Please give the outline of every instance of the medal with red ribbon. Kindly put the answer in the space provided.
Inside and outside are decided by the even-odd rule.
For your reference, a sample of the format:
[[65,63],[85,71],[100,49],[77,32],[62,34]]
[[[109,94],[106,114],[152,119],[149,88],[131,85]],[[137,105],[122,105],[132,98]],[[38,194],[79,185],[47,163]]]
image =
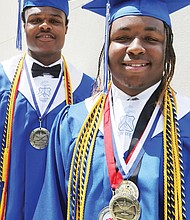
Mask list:
[[138,188],[136,184],[128,179],[132,175],[142,158],[148,141],[150,140],[155,130],[158,121],[160,117],[161,113],[159,106],[157,105],[140,139],[133,149],[130,153],[125,160],[119,156],[117,149],[120,146],[117,146],[115,141],[114,134],[112,127],[112,119],[110,111],[110,102],[108,96],[105,104],[104,115],[104,142],[105,146],[106,158],[108,169],[108,173],[110,181],[111,186],[113,190],[113,196],[109,204],[109,210],[113,220],[120,219],[129,219],[138,220],[140,216],[140,205],[138,200],[139,194]]

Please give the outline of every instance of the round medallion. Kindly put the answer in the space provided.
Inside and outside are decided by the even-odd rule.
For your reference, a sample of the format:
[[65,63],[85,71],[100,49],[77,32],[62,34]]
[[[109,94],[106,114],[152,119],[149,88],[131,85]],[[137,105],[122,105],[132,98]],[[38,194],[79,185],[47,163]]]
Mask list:
[[139,191],[137,186],[136,185],[136,184],[129,180],[123,180],[116,190],[115,189],[115,194],[124,194],[124,193],[132,195],[135,199],[138,199],[139,195]]
[[33,147],[37,149],[43,149],[48,146],[49,136],[49,131],[47,129],[43,128],[37,128],[33,130],[30,135],[30,142]]
[[111,216],[109,207],[108,206],[106,207],[104,209],[103,208],[99,214],[98,219],[99,220],[113,220],[112,216]]
[[114,220],[138,220],[140,216],[140,205],[137,199],[133,196],[129,194],[125,193],[123,194],[118,194],[114,195],[110,201],[110,202],[109,206],[111,215],[113,219]]

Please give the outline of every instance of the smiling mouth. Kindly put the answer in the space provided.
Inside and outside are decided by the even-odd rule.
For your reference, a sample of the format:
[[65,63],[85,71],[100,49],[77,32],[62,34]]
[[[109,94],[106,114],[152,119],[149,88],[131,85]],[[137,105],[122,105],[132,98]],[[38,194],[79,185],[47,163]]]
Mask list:
[[55,39],[55,37],[51,35],[46,35],[48,34],[44,35],[39,35],[35,37],[38,38],[42,38],[51,39]]
[[140,64],[132,63],[128,64],[124,63],[125,66],[134,67],[144,67],[148,65],[148,63],[144,63]]

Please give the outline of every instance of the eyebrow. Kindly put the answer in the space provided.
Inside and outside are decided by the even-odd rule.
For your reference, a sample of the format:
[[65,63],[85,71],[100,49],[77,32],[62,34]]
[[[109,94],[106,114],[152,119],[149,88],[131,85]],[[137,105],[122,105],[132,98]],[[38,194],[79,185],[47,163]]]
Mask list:
[[161,30],[156,27],[145,27],[144,30],[147,31],[152,31],[156,32],[160,34],[163,34]]
[[[163,34],[161,30],[156,27],[150,26],[149,27],[145,27],[144,29],[145,31],[149,31],[156,32],[160,34]],[[129,31],[132,29],[129,27],[122,27],[122,26],[117,29],[120,30],[123,31],[121,30],[125,31]]]
[[[39,13],[34,13],[30,15],[28,15],[28,17],[37,16],[41,16],[43,14]],[[62,18],[63,17],[57,14],[50,14],[50,16]]]

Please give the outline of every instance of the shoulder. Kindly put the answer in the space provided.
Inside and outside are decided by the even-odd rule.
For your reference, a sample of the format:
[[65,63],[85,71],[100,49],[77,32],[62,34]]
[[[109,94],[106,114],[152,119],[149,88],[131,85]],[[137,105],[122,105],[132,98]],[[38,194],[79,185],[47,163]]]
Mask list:
[[6,74],[10,81],[12,81],[12,79],[18,66],[20,60],[23,55],[24,54],[20,54],[18,55],[13,57],[7,60],[2,61],[1,64],[1,69],[2,67],[1,71],[2,71]]
[[190,137],[190,98],[181,94],[177,92],[176,93],[177,110],[176,108],[179,122],[181,136],[184,137]]
[[74,103],[77,103],[82,101],[86,98],[92,95],[92,93],[94,86],[95,79],[87,74],[82,72],[72,65],[73,64],[68,63],[68,71],[71,79],[72,89],[74,97]]
[[176,93],[176,97],[177,107],[176,112],[177,110],[177,115],[179,122],[181,134],[182,137],[190,137],[190,128],[189,130],[190,122],[190,98],[181,94],[177,92]]
[[178,92],[176,92],[177,109],[177,110],[179,117],[179,119],[184,117],[185,115],[190,114],[190,98]]
[[0,66],[0,91],[1,93],[6,90],[9,90],[10,88],[10,84],[12,81],[14,76],[19,62],[22,56],[20,55],[16,56],[15,56],[7,60],[1,61]]
[[93,106],[97,99],[98,98],[93,97],[89,97],[91,98],[88,98],[83,101],[76,104],[71,105],[67,105],[58,115],[54,124],[55,124],[61,127],[61,129],[65,130],[65,129],[70,131],[71,132],[73,137],[77,137],[80,130],[83,124],[90,112]]
[[19,62],[23,55],[24,54],[20,54],[15,56],[14,56],[9,59],[1,61],[2,66],[6,67],[9,66],[17,66]]
[[92,82],[94,82],[95,79],[88,74],[78,69],[72,64],[68,62],[68,70],[70,74],[71,79],[74,84],[78,82],[78,86],[82,81],[83,80],[88,80]]
[[88,114],[84,101],[76,104],[70,105],[65,106],[63,110],[61,111],[60,111],[55,120],[52,127],[52,130],[59,131],[60,134],[64,134],[66,133],[68,137],[76,138]]

